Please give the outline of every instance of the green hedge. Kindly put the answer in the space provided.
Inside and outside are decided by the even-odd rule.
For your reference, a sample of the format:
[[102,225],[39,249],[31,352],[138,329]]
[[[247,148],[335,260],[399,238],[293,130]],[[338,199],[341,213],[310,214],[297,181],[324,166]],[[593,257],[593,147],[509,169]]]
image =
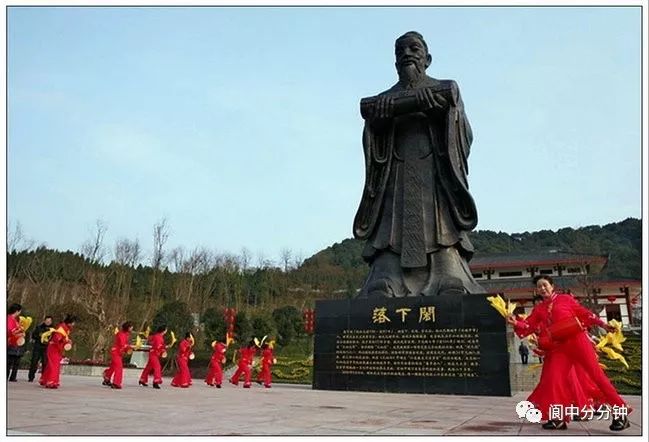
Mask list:
[[608,367],[605,371],[620,394],[631,395],[642,395],[642,344],[641,337],[629,333],[626,337],[627,339],[622,345],[624,349],[623,355],[629,366],[628,370],[620,361],[614,361],[601,357],[600,362]]

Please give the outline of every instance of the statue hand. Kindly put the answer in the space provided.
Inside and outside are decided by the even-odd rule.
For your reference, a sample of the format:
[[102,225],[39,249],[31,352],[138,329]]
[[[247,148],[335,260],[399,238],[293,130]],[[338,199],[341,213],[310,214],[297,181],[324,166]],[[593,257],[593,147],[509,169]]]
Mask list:
[[448,101],[444,98],[442,94],[438,93],[434,93],[431,89],[427,88],[421,88],[423,89],[418,89],[415,93],[418,103],[422,111],[426,112],[443,110],[447,107]]
[[448,105],[448,101],[444,98],[442,94],[438,93],[434,93],[436,94],[433,94],[433,100],[435,104],[435,107],[440,110],[446,109]]
[[381,95],[378,99],[374,108],[373,117],[375,119],[382,120],[386,120],[394,117],[394,98],[390,96],[386,95]]

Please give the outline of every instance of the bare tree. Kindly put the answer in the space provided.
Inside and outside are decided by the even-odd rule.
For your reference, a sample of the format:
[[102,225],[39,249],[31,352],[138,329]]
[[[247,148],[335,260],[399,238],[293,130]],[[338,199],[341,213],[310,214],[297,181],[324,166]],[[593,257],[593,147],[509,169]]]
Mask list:
[[152,259],[152,267],[155,269],[160,269],[164,261],[164,247],[170,235],[167,220],[166,218],[163,218],[155,224],[153,230],[153,239],[154,243]]
[[160,293],[162,285],[161,281],[162,277],[162,268],[165,258],[165,254],[164,247],[170,235],[168,223],[166,218],[163,218],[153,225],[153,251],[151,261],[153,272],[151,279],[150,290],[150,294],[148,300],[144,309],[144,313],[140,327],[143,328],[147,319],[151,317],[157,306],[161,301]]
[[35,243],[34,239],[27,239],[24,234],[20,221],[17,221],[14,225],[13,229],[8,228],[7,235],[7,252],[17,252],[26,251],[34,247]]
[[580,300],[584,306],[596,314],[599,315],[605,307],[602,304],[598,303],[598,297],[601,292],[599,285],[601,282],[597,276],[591,273],[591,267],[590,256],[584,255],[580,257],[579,256],[581,272],[576,278],[578,289],[582,294]]
[[265,268],[267,265],[267,260],[265,254],[261,249],[257,253],[257,266],[260,270],[261,269]]
[[116,241],[114,253],[115,261],[116,262],[121,265],[134,267],[139,262],[141,253],[141,248],[138,240],[136,239],[132,241],[126,238],[121,238]]
[[[7,235],[7,253],[27,251],[34,248],[35,242],[33,239],[26,239],[21,224],[18,220],[15,224],[13,230],[8,228]],[[16,280],[14,276],[24,270],[24,266],[17,261],[12,274],[7,274],[7,292],[12,294]],[[34,279],[30,275],[30,279]]]
[[292,252],[289,248],[282,248],[280,252],[280,257],[283,264],[285,274],[286,273],[287,273],[290,267]]
[[240,259],[242,271],[245,273],[247,270],[250,264],[252,257],[250,250],[245,247],[242,247],[240,254]]
[[105,256],[106,251],[103,245],[104,240],[107,229],[106,223],[102,219],[97,219],[94,228],[91,233],[91,237],[82,244],[81,249],[81,254],[85,256],[91,263],[96,264],[102,262]]
[[298,253],[297,251],[293,257],[293,268],[297,269],[298,268],[302,265],[304,261],[303,252],[300,250]]
[[[79,301],[84,307],[87,313],[90,314],[102,330],[105,329],[108,324],[106,307],[105,303],[107,282],[106,274],[102,271],[89,268],[84,272],[84,280],[86,288],[81,294]],[[99,333],[93,347],[93,359],[97,359],[100,355],[102,349],[105,345],[106,339],[103,333]]]
[[185,250],[183,246],[179,246],[171,250],[169,254],[169,260],[172,265],[173,272],[182,272],[185,262]]

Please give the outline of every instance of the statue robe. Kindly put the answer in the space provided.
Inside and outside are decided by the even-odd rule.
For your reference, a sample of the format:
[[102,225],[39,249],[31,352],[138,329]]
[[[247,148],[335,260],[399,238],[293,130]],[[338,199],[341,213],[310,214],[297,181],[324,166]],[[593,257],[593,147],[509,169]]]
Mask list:
[[[426,267],[428,263],[427,255],[443,247],[455,246],[466,260],[471,259],[474,249],[467,235],[477,224],[477,210],[467,184],[468,157],[472,140],[472,133],[456,83],[451,80],[437,80],[427,76],[416,87],[452,87],[452,99],[446,110],[439,113],[412,113],[394,117],[384,129],[378,129],[366,120],[363,135],[363,142],[366,164],[366,180],[361,202],[354,221],[354,234],[357,239],[367,239],[363,257],[370,263],[378,250],[388,249],[400,255],[402,268]],[[380,94],[392,94],[407,90],[401,83]]]

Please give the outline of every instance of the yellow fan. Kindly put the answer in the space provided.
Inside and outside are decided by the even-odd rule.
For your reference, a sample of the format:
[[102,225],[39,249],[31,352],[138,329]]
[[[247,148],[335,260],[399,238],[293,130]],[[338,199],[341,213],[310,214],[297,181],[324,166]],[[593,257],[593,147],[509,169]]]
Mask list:
[[68,333],[66,331],[63,327],[58,327],[54,332],[58,333],[62,335],[66,338],[68,337]]
[[516,303],[512,303],[508,300],[506,304],[500,295],[485,298],[491,303],[489,304],[494,308],[505,318],[513,313],[516,308]]
[[272,349],[274,348],[275,344],[275,340],[270,340],[268,343],[269,348]]
[[618,360],[629,370],[629,366],[624,357],[612,349],[608,347],[603,347],[601,350],[605,353],[608,358],[612,360]]
[[31,326],[32,322],[32,318],[28,316],[27,317],[21,316],[19,316],[19,324],[22,330],[25,331]]
[[140,335],[144,336],[144,338],[148,338],[151,331],[151,330],[150,326],[147,326],[146,330],[143,332],[139,332]]
[[117,327],[116,326],[113,332],[116,336],[117,333],[119,333],[119,328]]
[[191,343],[192,348],[195,344],[195,340],[192,334],[190,333],[189,339]]
[[254,340],[255,345],[258,347],[262,346],[261,345],[261,344],[258,338],[255,337]]
[[[596,350],[604,353],[610,360],[619,360],[627,369],[629,368],[628,364],[623,356],[616,351],[623,352],[623,348],[621,344],[627,340],[622,333],[622,324],[616,320],[612,320],[608,323],[615,328],[615,332],[609,332],[599,338],[599,340],[595,346]],[[613,348],[608,347],[609,344]]]
[[529,365],[528,369],[532,371],[539,368],[543,366],[543,364],[541,363],[536,363],[538,364],[533,364]]
[[219,341],[215,340],[213,342],[212,340],[211,347],[212,348],[214,349],[216,346],[218,342]]
[[41,343],[46,344],[49,340],[52,334],[55,330],[54,328],[49,328],[49,329],[41,334]]
[[622,324],[616,320],[612,319],[614,320],[609,321],[609,325],[615,327],[615,332],[609,334],[612,336],[609,340],[610,344],[616,349],[620,351],[623,351],[621,344],[626,341],[626,337],[623,336],[622,329]]
[[173,331],[170,331],[171,339],[171,343],[166,347],[170,348],[174,345],[177,340]]
[[226,335],[226,341],[225,343],[227,348],[232,342],[235,342],[234,338],[229,333],[227,334]]
[[140,336],[138,335],[137,334],[135,341],[135,350],[137,350],[141,348],[142,344],[142,340]]

